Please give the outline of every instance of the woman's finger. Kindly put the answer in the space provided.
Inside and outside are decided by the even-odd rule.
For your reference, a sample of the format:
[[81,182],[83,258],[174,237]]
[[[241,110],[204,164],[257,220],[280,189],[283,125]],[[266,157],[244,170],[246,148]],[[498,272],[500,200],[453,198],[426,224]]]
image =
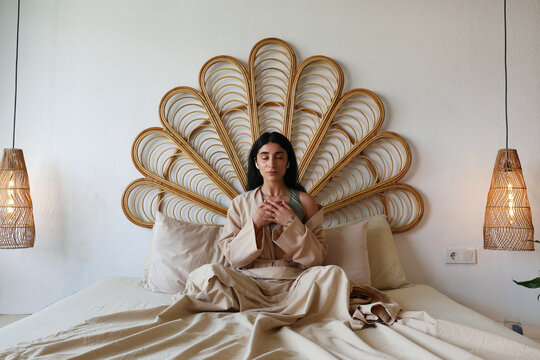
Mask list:
[[273,209],[277,209],[279,207],[279,203],[273,202],[275,201],[268,200],[267,203],[268,206]]
[[276,211],[276,208],[272,206],[268,206],[270,205],[266,206],[265,206],[263,210],[266,211],[273,213]]

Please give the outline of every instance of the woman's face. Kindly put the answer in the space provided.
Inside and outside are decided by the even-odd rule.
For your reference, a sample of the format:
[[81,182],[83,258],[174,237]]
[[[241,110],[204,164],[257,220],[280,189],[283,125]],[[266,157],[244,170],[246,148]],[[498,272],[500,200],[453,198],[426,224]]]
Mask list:
[[286,150],[276,143],[267,143],[259,149],[256,159],[256,163],[262,176],[265,181],[275,181],[282,180],[287,170],[288,158]]

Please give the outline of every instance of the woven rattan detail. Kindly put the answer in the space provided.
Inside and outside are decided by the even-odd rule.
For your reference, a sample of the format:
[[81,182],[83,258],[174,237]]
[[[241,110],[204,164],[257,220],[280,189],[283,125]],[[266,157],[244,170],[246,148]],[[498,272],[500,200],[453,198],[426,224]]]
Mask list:
[[2,160],[0,164],[0,248],[6,248],[11,249],[33,247],[35,235],[32,201],[30,196],[29,181],[22,149],[4,149]]
[[279,39],[270,38],[259,41],[251,50],[247,68],[237,59],[227,56],[218,56],[205,63],[199,75],[200,91],[189,87],[177,87],[165,94],[160,105],[160,118],[163,128],[150,128],[140,133],[133,146],[132,156],[135,166],[145,178],[136,180],[127,187],[123,196],[122,207],[129,220],[140,226],[152,227],[157,209],[180,220],[221,226],[225,221],[227,208],[234,197],[245,190],[247,182],[247,157],[252,144],[262,132],[278,131],[287,136],[293,145],[298,160],[300,181],[325,209],[325,225],[330,226],[379,214],[386,214],[394,232],[408,231],[419,222],[423,214],[422,196],[411,186],[398,183],[410,168],[411,152],[405,139],[391,131],[380,132],[385,116],[384,106],[377,95],[367,89],[353,89],[343,94],[344,78],[342,69],[333,59],[323,56],[314,56],[304,60],[297,68],[295,52],[287,43]]
[[484,248],[498,250],[517,250],[521,251],[534,250],[534,231],[530,207],[527,195],[527,191],[518,155],[516,149],[500,149],[497,155],[486,207],[484,227]]

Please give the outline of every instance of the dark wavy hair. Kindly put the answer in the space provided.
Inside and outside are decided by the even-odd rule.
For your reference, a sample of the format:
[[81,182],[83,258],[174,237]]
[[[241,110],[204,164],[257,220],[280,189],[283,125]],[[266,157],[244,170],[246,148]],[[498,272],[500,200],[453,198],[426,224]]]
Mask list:
[[248,161],[248,181],[247,190],[254,190],[263,184],[263,178],[259,171],[255,165],[255,160],[260,149],[268,143],[275,143],[281,146],[287,153],[289,165],[284,176],[284,181],[287,187],[304,192],[306,192],[305,188],[298,182],[298,167],[296,157],[292,146],[289,140],[285,136],[278,132],[265,132],[255,141],[251,148]]

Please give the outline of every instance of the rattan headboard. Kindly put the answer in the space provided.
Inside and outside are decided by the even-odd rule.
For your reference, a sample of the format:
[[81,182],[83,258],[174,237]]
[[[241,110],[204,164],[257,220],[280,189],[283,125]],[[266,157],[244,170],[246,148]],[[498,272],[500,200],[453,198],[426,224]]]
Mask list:
[[407,142],[395,132],[380,131],[385,115],[383,103],[374,93],[365,89],[353,89],[343,94],[343,71],[333,59],[323,56],[312,56],[296,67],[296,57],[291,47],[281,39],[269,38],[256,43],[251,52],[247,71],[241,62],[230,56],[218,56],[209,60],[200,71],[200,91],[189,87],[177,87],[166,93],[160,104],[159,112],[162,128],[150,128],[141,132],[135,140],[132,151],[133,162],[144,177],[129,184],[123,194],[122,207],[129,220],[139,226],[152,227],[157,209],[179,220],[206,224],[221,225],[225,222],[227,209],[234,197],[245,190],[247,182],[247,157],[251,146],[262,132],[279,131],[291,140],[298,160],[300,183],[324,206],[326,227],[379,214],[386,214],[394,232],[408,231],[419,222],[423,214],[423,201],[417,190],[408,185],[398,183],[411,166],[411,153]]

